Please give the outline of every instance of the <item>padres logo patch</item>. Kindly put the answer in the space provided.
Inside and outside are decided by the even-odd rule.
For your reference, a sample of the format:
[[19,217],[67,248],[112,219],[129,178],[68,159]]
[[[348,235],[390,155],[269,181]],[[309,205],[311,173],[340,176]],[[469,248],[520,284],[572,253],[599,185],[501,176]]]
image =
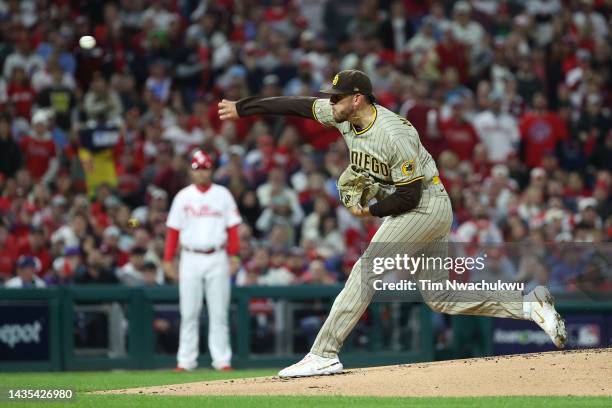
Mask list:
[[338,83],[339,77],[339,76],[337,73],[333,79],[332,84],[334,86]]
[[410,177],[414,172],[415,167],[414,164],[414,160],[411,159],[406,161],[402,163],[401,168],[402,172],[405,176]]

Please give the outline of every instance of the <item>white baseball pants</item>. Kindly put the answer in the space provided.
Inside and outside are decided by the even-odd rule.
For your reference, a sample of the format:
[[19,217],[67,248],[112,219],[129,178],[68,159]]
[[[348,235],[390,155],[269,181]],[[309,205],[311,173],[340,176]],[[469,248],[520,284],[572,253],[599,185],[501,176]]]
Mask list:
[[179,287],[181,320],[180,329],[179,347],[177,356],[178,366],[187,369],[193,369],[197,367],[197,360],[199,352],[199,320],[203,302],[203,296],[205,292],[209,320],[208,337],[208,348],[212,358],[212,366],[217,369],[230,365],[232,356],[229,333],[229,311],[231,287],[229,273],[229,260],[227,254],[223,250],[210,254],[200,254],[182,250],[179,267]]

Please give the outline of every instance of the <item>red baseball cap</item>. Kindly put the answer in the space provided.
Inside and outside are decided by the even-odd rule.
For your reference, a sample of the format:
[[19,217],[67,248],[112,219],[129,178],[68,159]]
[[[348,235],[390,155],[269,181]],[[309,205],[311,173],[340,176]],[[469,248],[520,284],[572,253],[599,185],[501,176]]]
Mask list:
[[213,162],[209,155],[200,150],[196,150],[192,156],[191,164],[191,168],[195,170],[198,169],[211,169],[213,166]]

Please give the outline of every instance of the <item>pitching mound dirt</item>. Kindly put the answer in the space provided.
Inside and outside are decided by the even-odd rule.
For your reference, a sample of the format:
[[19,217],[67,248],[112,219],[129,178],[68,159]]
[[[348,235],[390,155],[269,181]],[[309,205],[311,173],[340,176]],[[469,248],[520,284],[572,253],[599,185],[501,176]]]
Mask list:
[[129,394],[183,395],[296,395],[317,396],[326,395],[349,396],[508,396],[512,395],[533,396],[612,396],[611,380],[612,374],[612,349],[591,349],[587,350],[555,352],[412,364],[348,370],[342,374],[306,378],[286,379],[271,377],[205,382],[112,391],[112,393]]

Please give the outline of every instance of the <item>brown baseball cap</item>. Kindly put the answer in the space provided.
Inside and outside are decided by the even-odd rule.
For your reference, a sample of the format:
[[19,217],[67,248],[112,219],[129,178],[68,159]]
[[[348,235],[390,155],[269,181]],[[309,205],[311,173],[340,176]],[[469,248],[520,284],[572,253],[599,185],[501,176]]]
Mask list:
[[320,93],[334,95],[346,95],[359,93],[370,97],[373,99],[371,82],[369,78],[364,72],[357,70],[343,70],[336,74],[333,79],[331,88],[320,90]]

